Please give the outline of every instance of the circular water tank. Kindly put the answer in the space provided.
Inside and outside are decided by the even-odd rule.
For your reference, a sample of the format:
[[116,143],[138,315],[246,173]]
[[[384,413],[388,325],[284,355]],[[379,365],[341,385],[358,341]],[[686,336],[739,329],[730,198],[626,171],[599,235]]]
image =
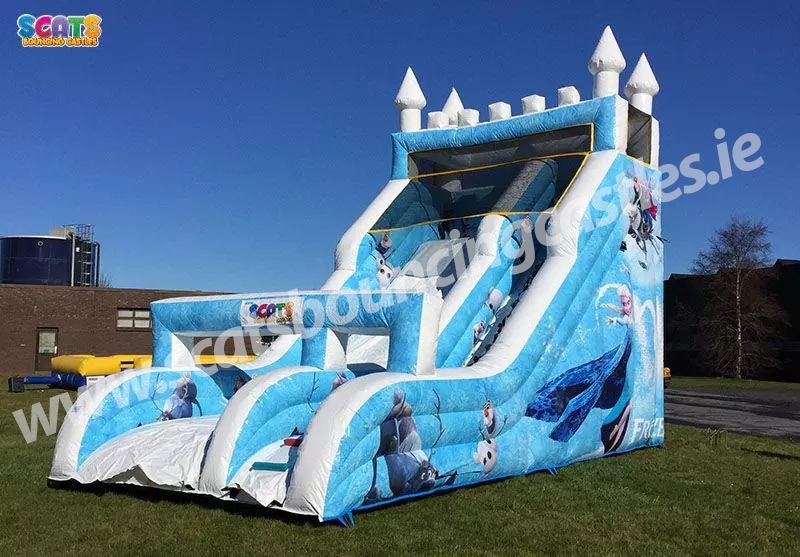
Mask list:
[[13,284],[58,285],[70,285],[72,239],[55,236],[8,236],[0,238],[0,283]]

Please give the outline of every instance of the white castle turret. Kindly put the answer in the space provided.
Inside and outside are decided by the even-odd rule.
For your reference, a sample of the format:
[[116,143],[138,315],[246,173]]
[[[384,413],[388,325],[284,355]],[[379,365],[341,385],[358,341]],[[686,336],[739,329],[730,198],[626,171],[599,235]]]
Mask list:
[[489,113],[489,117],[490,121],[494,121],[503,119],[510,118],[512,113],[510,104],[503,102],[496,102],[488,105]]
[[479,111],[475,109],[463,109],[458,112],[458,127],[469,126],[473,126],[479,123]]
[[558,89],[558,106],[564,106],[569,105],[576,104],[580,102],[580,94],[577,88],[573,86],[566,86]]
[[427,129],[436,129],[445,128],[449,127],[449,118],[448,114],[442,111],[437,111],[428,113],[428,122]]
[[546,108],[546,100],[544,96],[536,95],[531,95],[521,99],[522,103],[523,114],[527,115],[544,111]]
[[632,106],[648,114],[652,114],[653,97],[659,92],[660,88],[645,54],[643,53],[639,59],[625,87],[625,94]]
[[459,111],[463,110],[464,106],[456,89],[452,88],[450,93],[441,111],[448,115],[449,120],[449,124],[454,126],[458,125],[458,115]]
[[[610,26],[606,26],[586,66],[593,77],[592,97],[596,98],[619,95],[620,75],[626,67],[626,61]],[[404,133],[422,130],[421,111],[426,105],[426,100],[412,69],[409,66],[394,102],[400,113],[400,128]],[[659,91],[659,87],[646,56],[642,54],[623,90],[631,106],[651,115],[653,98]],[[441,129],[476,125],[481,122],[478,110],[466,109],[456,89],[452,88],[441,110],[428,113],[427,129]],[[522,115],[536,114],[547,109],[545,96],[535,94],[522,98]],[[579,90],[572,85],[557,89],[557,106],[562,107],[582,103]],[[493,122],[513,117],[511,105],[505,102],[495,102],[488,105],[488,121]]]
[[588,70],[594,76],[593,93],[593,98],[619,94],[619,76],[626,66],[626,62],[610,26],[606,26],[596,47],[588,62]]
[[417,131],[421,129],[421,109],[426,106],[426,100],[412,69],[409,66],[396,96],[395,100],[395,104],[400,112],[400,127],[401,131],[406,132]]

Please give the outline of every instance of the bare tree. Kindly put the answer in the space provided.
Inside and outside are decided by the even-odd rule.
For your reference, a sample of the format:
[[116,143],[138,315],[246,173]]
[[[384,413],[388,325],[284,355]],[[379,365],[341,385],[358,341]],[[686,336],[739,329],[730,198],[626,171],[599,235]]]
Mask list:
[[110,288],[113,286],[111,278],[107,273],[102,273],[99,277],[97,286],[103,288]]
[[771,247],[768,237],[770,230],[764,222],[734,216],[724,227],[715,231],[707,249],[700,251],[694,260],[692,271],[697,274],[714,276],[708,279],[704,306],[699,320],[701,343],[706,359],[722,372],[733,369],[733,377],[740,378],[759,367],[775,365],[768,346],[776,326],[782,319],[782,309],[776,300],[765,275],[752,272],[766,266],[769,262]]

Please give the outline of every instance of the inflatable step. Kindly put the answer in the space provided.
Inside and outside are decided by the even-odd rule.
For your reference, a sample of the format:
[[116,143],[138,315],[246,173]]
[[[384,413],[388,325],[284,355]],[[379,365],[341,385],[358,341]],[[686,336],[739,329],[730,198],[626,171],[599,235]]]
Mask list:
[[80,482],[108,481],[160,487],[171,489],[190,490],[197,488],[202,460],[208,440],[216,425],[219,416],[185,418],[154,423],[136,428],[107,442],[92,453],[79,470]]
[[227,489],[240,491],[236,499],[246,501],[252,500],[264,506],[281,505],[285,499],[288,482],[293,467],[297,457],[297,452],[303,438],[303,434],[289,436],[283,440],[264,447],[251,458],[249,466],[245,466],[232,480]]

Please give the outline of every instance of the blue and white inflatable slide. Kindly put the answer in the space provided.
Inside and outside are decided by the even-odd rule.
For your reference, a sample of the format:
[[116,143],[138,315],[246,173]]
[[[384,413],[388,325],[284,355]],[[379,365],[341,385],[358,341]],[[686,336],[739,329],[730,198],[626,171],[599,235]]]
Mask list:
[[[658,167],[659,127],[651,109],[658,85],[643,54],[625,87],[626,100],[617,94],[625,61],[608,27],[588,64],[594,78],[593,99],[581,100],[574,86],[558,90],[558,107],[546,108],[543,96],[525,97],[522,115],[512,116],[508,103],[489,105],[490,121],[479,123],[477,111],[464,108],[454,89],[443,110],[429,113],[427,129],[420,129],[425,99],[410,68],[397,96],[402,132],[393,134],[392,178],[337,244],[334,272],[320,290],[172,299],[153,303],[153,368],[112,375],[86,390],[70,410],[58,437],[50,478],[59,481],[123,483],[209,495],[349,523],[353,511],[450,488],[560,467],[574,462],[663,444],[661,199]],[[197,340],[228,335],[280,335],[255,361],[210,372],[194,366],[193,351]]]

